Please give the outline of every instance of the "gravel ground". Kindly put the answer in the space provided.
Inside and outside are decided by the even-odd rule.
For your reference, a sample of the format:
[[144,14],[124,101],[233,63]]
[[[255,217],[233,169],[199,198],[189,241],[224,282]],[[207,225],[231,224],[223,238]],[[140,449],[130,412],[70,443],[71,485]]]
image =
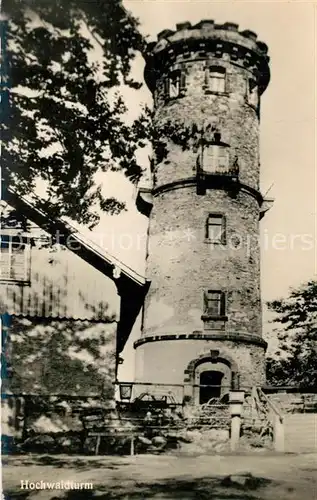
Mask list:
[[[197,456],[171,455],[139,455],[132,457],[92,457],[57,455],[36,455],[3,457],[3,491],[5,500],[55,500],[59,499],[70,500],[106,500],[110,499],[131,500],[141,499],[170,500],[250,500],[254,499],[267,500],[317,500],[317,455],[309,454],[293,454],[283,455],[258,453],[253,455]],[[72,487],[67,481],[78,483],[92,483],[93,489],[59,489],[60,485],[53,485],[56,489],[21,489],[20,480],[31,483],[50,482],[66,484],[66,488]]]

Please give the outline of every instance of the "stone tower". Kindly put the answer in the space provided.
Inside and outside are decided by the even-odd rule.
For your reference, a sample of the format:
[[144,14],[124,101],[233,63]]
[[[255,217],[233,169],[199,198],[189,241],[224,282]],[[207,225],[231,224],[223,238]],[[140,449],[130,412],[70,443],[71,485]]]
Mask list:
[[[177,399],[184,396],[196,403],[203,403],[212,397],[224,396],[233,385],[248,389],[255,385],[260,386],[266,381],[264,359],[266,344],[262,338],[260,280],[259,222],[268,207],[259,190],[260,165],[259,145],[260,99],[270,80],[268,48],[252,31],[239,31],[236,24],[217,25],[211,20],[205,20],[192,27],[188,22],[176,25],[176,31],[165,30],[158,35],[158,41],[152,44],[146,63],[145,78],[154,98],[155,113],[154,120],[157,138],[154,142],[153,185],[151,192],[139,192],[138,203],[139,209],[150,216],[147,264],[147,275],[150,285],[145,301],[141,337],[135,342],[136,356],[136,381],[176,385],[171,389]],[[154,384],[150,391],[157,391]]]

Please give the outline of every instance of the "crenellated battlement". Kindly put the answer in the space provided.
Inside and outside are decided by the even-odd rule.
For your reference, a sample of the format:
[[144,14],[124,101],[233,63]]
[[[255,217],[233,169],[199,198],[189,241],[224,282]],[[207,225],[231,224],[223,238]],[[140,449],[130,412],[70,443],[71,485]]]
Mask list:
[[222,24],[217,24],[212,20],[203,20],[192,26],[190,22],[177,23],[175,31],[169,30],[162,30],[157,36],[158,41],[169,38],[171,42],[177,39],[182,38],[186,39],[189,38],[207,38],[214,36],[218,38],[231,36],[234,40],[238,36],[245,40],[246,46],[260,51],[262,53],[267,54],[268,48],[266,44],[260,41],[257,41],[257,35],[255,32],[248,30],[239,31],[239,25],[235,23],[229,22]]
[[234,64],[242,67],[256,74],[259,85],[260,95],[266,89],[270,78],[268,48],[265,43],[257,40],[257,34],[249,30],[239,31],[239,25],[229,22],[222,24],[217,24],[212,20],[203,20],[193,26],[188,21],[176,25],[176,31],[164,30],[158,34],[157,42],[150,43],[145,72],[145,79],[152,92],[155,88],[157,78],[176,62],[185,62],[200,59],[209,60],[215,58],[220,60],[225,58]]

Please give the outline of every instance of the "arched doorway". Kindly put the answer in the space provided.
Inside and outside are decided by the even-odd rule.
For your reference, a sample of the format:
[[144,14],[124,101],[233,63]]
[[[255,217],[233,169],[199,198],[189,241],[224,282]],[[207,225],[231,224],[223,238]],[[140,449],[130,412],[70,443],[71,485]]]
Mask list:
[[[238,368],[237,364],[231,356],[227,352],[216,349],[212,349],[191,360],[184,372],[184,395],[195,405],[203,404],[213,397],[222,399],[227,396],[232,387],[233,382],[238,373]],[[199,386],[209,386],[204,389]]]
[[208,402],[212,398],[220,398],[221,394],[221,386],[222,380],[224,376],[224,373],[219,371],[213,370],[207,370],[200,373],[199,388],[199,404],[203,404]]
[[207,360],[203,360],[194,368],[194,382],[195,386],[194,391],[194,398],[195,404],[203,404],[208,402],[212,398],[222,398],[230,389],[232,373],[230,367],[222,361],[215,362]]

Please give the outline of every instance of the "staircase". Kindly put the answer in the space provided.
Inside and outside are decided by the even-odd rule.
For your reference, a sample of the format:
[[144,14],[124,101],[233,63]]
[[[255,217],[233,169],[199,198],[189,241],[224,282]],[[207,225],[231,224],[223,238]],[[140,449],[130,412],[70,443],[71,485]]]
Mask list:
[[259,388],[252,388],[251,395],[247,397],[244,407],[243,424],[244,428],[252,428],[259,431],[259,437],[268,436],[272,441],[275,450],[292,453],[317,452],[317,395],[280,394],[278,393],[268,396]]
[[274,427],[276,419],[281,417],[281,415],[276,407],[271,405],[271,402],[266,397],[264,393],[258,387],[253,387],[250,394],[246,395],[243,407],[242,420],[242,425],[243,433],[247,442],[257,444],[251,444],[251,446],[268,448],[273,448],[274,434]]

